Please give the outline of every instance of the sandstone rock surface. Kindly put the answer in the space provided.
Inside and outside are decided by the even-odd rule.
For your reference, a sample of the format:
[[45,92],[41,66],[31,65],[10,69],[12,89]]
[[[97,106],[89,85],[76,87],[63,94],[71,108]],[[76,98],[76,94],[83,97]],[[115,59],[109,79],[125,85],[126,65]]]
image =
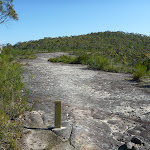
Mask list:
[[[36,130],[26,129],[31,131],[24,140],[25,145],[25,149],[43,149],[63,150],[65,149],[70,150],[74,149],[79,150],[125,150],[130,148],[134,149],[147,150],[150,146],[150,129],[149,125],[150,121],[149,117],[150,111],[150,91],[149,86],[144,86],[132,81],[130,81],[131,75],[127,74],[105,72],[89,70],[86,66],[79,65],[61,64],[60,63],[54,64],[47,61],[51,56],[51,58],[65,54],[65,53],[51,53],[47,54],[37,54],[37,59],[33,60],[22,60],[22,64],[28,62],[29,65],[24,67],[24,79],[28,88],[29,86],[31,90],[30,99],[30,103],[37,99],[40,101],[34,106],[34,110],[36,113],[30,113],[26,122],[29,125],[33,127],[43,128],[47,129],[54,126],[54,100],[62,100],[62,125],[66,127],[65,130],[58,131],[42,130]],[[41,142],[41,148],[37,146],[40,142],[38,144],[34,144],[31,139],[38,135],[41,140],[41,135],[45,135],[44,140],[47,143]],[[133,138],[137,138],[142,142],[137,144],[133,143]],[[28,78],[33,75],[33,79]],[[45,140],[50,139],[52,140]]]

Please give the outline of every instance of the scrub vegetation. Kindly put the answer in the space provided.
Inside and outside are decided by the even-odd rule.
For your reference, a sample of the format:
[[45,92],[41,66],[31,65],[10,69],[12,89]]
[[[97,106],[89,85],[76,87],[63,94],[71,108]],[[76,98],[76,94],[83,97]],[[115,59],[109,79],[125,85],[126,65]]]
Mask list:
[[90,33],[92,34],[66,37],[68,36],[53,38],[47,37],[43,39],[32,41],[24,42],[20,42],[16,44],[12,47],[15,51],[19,51],[21,53],[26,53],[22,56],[19,57],[24,58],[35,58],[34,53],[41,52],[56,52],[60,51],[67,52],[71,52],[77,57],[67,56],[62,56],[59,58],[49,59],[49,61],[54,62],[72,63],[77,64],[77,63],[82,64],[87,64],[91,69],[95,69],[107,71],[118,72],[133,73],[133,79],[140,81],[143,77],[149,78],[150,66],[150,37],[145,35],[130,33],[120,32],[122,31],[115,32],[105,31],[107,32]]
[[66,55],[61,56],[56,58],[52,58],[48,59],[48,61],[56,63],[60,62],[74,64],[82,64],[89,65],[87,66],[91,69],[107,71],[111,72],[115,72],[132,73],[133,75],[133,80],[138,81],[139,81],[143,78],[147,79],[150,78],[150,71],[149,67],[150,63],[148,62],[149,60],[149,58],[145,59],[142,63],[138,63],[134,65],[129,66],[122,63],[116,61],[112,58],[109,58],[105,56],[93,53],[91,54],[84,53],[80,54],[77,54],[79,55],[75,57]]
[[20,63],[16,61],[17,55],[13,50],[9,49],[4,49],[2,53],[0,55],[0,132],[1,130],[0,137],[0,149],[15,149],[19,149],[19,147],[17,148],[17,139],[21,137],[22,133],[23,127],[18,119],[19,115],[21,114],[26,110],[28,110],[27,105],[28,92],[24,92],[24,84],[22,81],[22,67]]

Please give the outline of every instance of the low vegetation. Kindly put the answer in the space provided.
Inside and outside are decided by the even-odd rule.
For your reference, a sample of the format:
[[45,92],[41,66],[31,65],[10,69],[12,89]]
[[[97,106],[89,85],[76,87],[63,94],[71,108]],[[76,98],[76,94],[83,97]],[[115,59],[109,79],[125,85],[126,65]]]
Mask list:
[[[119,32],[115,32],[105,31],[107,32],[90,33],[92,34],[66,37],[68,36],[62,37],[52,38],[48,37],[39,40],[19,43],[16,44],[12,47],[16,50],[22,51],[39,52],[57,52],[55,51],[71,52],[78,57],[65,56],[55,59],[51,59],[48,61],[59,62],[70,63],[74,63],[87,64],[90,68],[116,72],[129,72],[133,73],[133,80],[139,80],[145,76],[149,76],[150,64],[150,37],[144,35],[131,33],[127,33],[118,31]],[[146,73],[139,74],[139,78],[138,76],[137,69],[135,69],[137,65],[140,65],[147,68]]]
[[48,61],[56,63],[60,62],[67,63],[71,63],[69,64],[74,63],[75,59],[76,58],[71,56],[65,55],[55,58],[52,58],[48,59]]
[[132,69],[134,69],[133,74],[133,80],[140,81],[141,78],[147,75],[148,75],[147,68],[146,66],[140,64],[138,65],[134,65],[136,66]]
[[103,56],[99,55],[91,55],[85,54],[84,56],[82,52],[82,55],[81,55],[74,57],[66,55],[61,56],[56,58],[52,58],[48,59],[48,61],[56,63],[60,62],[64,63],[75,64],[82,64],[89,65],[87,66],[91,69],[107,71],[114,72],[131,72],[131,69],[127,69],[126,67],[121,64],[117,63],[114,63],[113,60],[111,60]]
[[22,68],[21,64],[16,61],[16,55],[13,50],[8,49],[4,49],[2,53],[0,55],[0,131],[1,129],[0,138],[0,149],[17,149],[17,139],[21,137],[22,131],[22,127],[21,122],[17,119],[20,114],[27,110],[27,104],[26,106],[27,96],[27,92],[23,92],[24,86],[24,85],[22,81]]
[[89,54],[85,53],[82,52],[82,53],[75,57],[66,55],[61,56],[56,58],[52,58],[48,59],[48,61],[57,63],[60,62],[74,64],[86,64],[91,69],[101,70],[105,71],[116,72],[133,73],[133,80],[139,81],[144,77],[150,77],[149,63],[146,63],[150,60],[149,59],[145,59],[142,64],[137,64],[134,66],[130,66],[114,61],[114,59],[109,59],[106,57],[105,56],[92,53]]

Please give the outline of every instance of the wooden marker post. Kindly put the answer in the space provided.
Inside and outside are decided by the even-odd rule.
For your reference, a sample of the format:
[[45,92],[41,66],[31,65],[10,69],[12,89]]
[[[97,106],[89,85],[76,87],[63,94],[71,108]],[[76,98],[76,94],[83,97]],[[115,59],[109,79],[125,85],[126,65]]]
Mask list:
[[55,128],[61,128],[61,101],[55,101]]

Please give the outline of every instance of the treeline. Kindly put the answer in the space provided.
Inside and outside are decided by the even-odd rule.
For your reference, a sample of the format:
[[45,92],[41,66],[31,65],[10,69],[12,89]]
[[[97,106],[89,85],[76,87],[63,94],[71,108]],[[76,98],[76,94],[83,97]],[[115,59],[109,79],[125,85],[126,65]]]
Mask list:
[[72,51],[76,53],[76,52],[83,51],[95,53],[97,52],[97,54],[102,55],[108,58],[113,59],[118,62],[128,65],[132,65],[132,66],[136,64],[144,61],[148,59],[150,52],[150,37],[145,35],[131,33],[127,33],[118,31],[119,32],[115,32],[105,31],[107,32],[90,33],[92,34],[66,37],[68,36],[62,37],[52,38],[48,37],[39,40],[26,42],[18,43],[13,46],[13,48],[21,50],[30,51],[43,52],[64,51]]

